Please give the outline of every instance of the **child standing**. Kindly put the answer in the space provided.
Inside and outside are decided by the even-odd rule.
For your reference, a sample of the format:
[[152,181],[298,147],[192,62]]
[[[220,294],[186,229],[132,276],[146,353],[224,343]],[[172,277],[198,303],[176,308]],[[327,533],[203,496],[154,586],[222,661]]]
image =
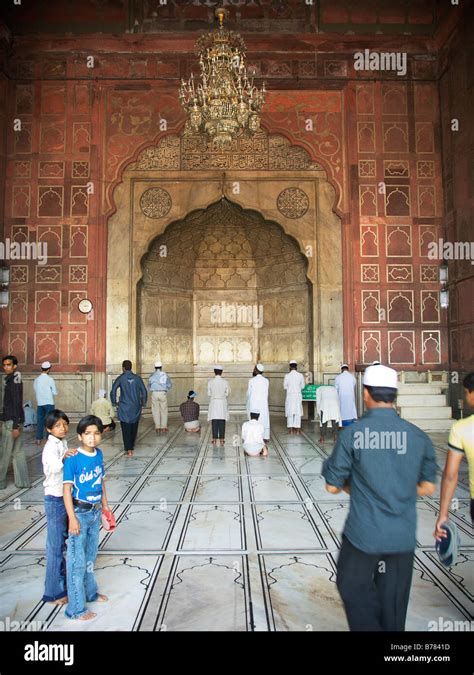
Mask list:
[[102,509],[108,511],[108,504],[103,480],[104,472],[103,454],[98,446],[101,440],[103,429],[102,421],[97,416],[89,415],[80,420],[76,430],[81,444],[76,455],[67,459],[64,465],[64,501],[69,519],[69,534],[67,549],[68,605],[65,612],[67,617],[73,619],[86,620],[94,618],[96,614],[87,609],[86,602],[105,602],[109,598],[98,593],[94,572],[94,567],[98,548]]
[[65,457],[74,455],[76,451],[68,451],[66,437],[69,426],[69,418],[63,411],[55,409],[46,416],[45,425],[49,435],[42,453],[42,461],[45,477],[43,484],[45,493],[44,501],[47,524],[46,559],[46,575],[43,601],[61,605],[67,602],[65,558],[67,531],[67,515],[63,498],[63,461]]

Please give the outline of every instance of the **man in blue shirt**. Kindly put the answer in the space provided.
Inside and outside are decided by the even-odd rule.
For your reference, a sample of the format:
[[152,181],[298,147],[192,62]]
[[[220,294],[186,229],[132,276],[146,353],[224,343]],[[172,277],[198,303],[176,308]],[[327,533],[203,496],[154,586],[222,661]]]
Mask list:
[[54,380],[49,374],[51,368],[51,364],[48,360],[41,364],[42,373],[34,381],[33,385],[37,402],[37,417],[36,444],[40,445],[43,438],[45,428],[44,424],[47,416],[54,408],[54,396],[58,394]]
[[121,423],[122,434],[125,452],[128,456],[132,456],[139,425],[142,407],[146,405],[147,399],[147,390],[141,378],[132,372],[132,363],[128,360],[124,360],[122,364],[123,373],[114,381],[110,396],[111,402],[113,406],[117,406],[117,393],[120,388],[120,398],[118,404],[117,416]]
[[400,418],[393,407],[398,387],[396,370],[380,365],[367,367],[364,376],[364,401],[368,410],[362,418],[342,431],[331,456],[324,463],[322,474],[325,478],[327,491],[334,494],[344,490],[351,494],[350,511],[345,524],[341,548],[337,565],[337,586],[344,604],[350,629],[361,631],[404,631],[412,576],[414,552],[416,545],[416,497],[434,493],[437,468],[433,444],[427,435],[416,426]]

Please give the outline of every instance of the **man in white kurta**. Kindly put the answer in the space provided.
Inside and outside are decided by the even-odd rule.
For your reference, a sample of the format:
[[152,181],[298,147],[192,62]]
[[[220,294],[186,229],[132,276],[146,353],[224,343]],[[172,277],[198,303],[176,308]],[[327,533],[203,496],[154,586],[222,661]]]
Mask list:
[[260,455],[267,456],[268,452],[264,439],[264,428],[259,419],[259,413],[253,412],[251,411],[250,415],[251,419],[243,424],[241,433],[243,442],[243,448],[245,453],[250,456],[256,456]]
[[326,433],[326,427],[334,424],[333,429],[333,438],[335,441],[336,433],[336,429],[337,425],[342,426],[342,423],[338,393],[335,387],[327,385],[319,386],[316,392],[316,406],[321,429],[320,430],[320,442],[324,442]]
[[220,444],[224,446],[225,440],[225,423],[229,418],[227,399],[231,391],[228,382],[221,376],[223,371],[222,366],[216,365],[214,368],[215,377],[208,381],[209,408],[208,409],[208,421],[212,421],[212,443],[215,444],[220,440]]
[[341,373],[335,379],[335,386],[338,393],[343,424],[343,426],[347,426],[357,419],[357,413],[355,399],[356,378],[349,372],[348,364],[343,364],[341,367]]
[[253,377],[249,380],[247,392],[247,415],[250,420],[250,412],[259,412],[259,421],[263,424],[264,430],[264,437],[266,445],[270,439],[270,422],[268,402],[269,384],[269,380],[262,375],[264,371],[264,366],[260,363],[255,366],[253,373]]
[[290,433],[301,433],[301,418],[303,414],[302,397],[302,393],[305,383],[303,375],[297,371],[297,363],[294,359],[289,362],[290,372],[286,374],[284,378],[283,387],[286,391],[285,408],[285,415],[287,419],[287,426]]

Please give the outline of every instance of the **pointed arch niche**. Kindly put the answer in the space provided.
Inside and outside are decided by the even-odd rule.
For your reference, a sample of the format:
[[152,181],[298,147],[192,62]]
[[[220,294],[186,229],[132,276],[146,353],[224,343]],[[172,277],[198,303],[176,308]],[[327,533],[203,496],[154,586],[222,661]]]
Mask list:
[[[183,299],[197,284],[210,302],[221,303],[219,295],[223,281],[218,272],[221,241],[211,242],[214,235],[202,226],[209,217],[221,232],[227,232],[225,275],[229,275],[234,250],[240,270],[246,265],[243,249],[249,248],[247,282],[243,281],[245,274],[226,279],[227,288],[237,283],[235,301],[255,295],[257,286],[264,288],[266,282],[261,276],[253,290],[251,278],[256,259],[251,250],[259,245],[258,263],[263,269],[265,256],[263,239],[268,241],[268,255],[274,265],[281,264],[280,282],[274,285],[273,299],[289,297],[295,288],[295,303],[301,304],[306,323],[305,337],[300,344],[295,337],[295,347],[300,348],[303,369],[313,372],[317,382],[328,372],[336,372],[343,355],[343,324],[341,222],[333,210],[337,197],[323,167],[313,161],[305,149],[291,144],[285,137],[261,131],[251,139],[237,139],[227,153],[216,152],[199,137],[164,136],[157,145],[145,148],[126,168],[113,194],[115,209],[108,222],[107,315],[107,373],[116,375],[124,358],[131,358],[135,371],[145,375],[151,372],[154,358],[163,359],[176,382],[170,401],[172,407],[182,401],[189,387],[201,389],[207,374],[205,345],[197,344],[195,303],[184,310]],[[205,263],[200,265],[201,280],[188,285],[183,280],[174,300],[169,293],[173,286],[170,241],[178,241],[182,257],[188,250],[189,261],[181,260],[180,270],[196,270],[196,256]],[[288,347],[283,334],[277,352],[282,358],[265,359],[265,341],[249,342],[252,361],[257,356],[266,363],[268,377],[280,380],[287,371]],[[151,354],[162,349],[160,340],[150,351],[145,342],[153,343],[153,334],[160,336],[159,312],[177,313],[182,312],[174,332],[177,339],[176,356],[170,364],[171,341],[166,342],[166,353]],[[230,361],[226,373],[233,381],[233,405],[240,405],[249,369],[243,345],[240,357]],[[271,387],[274,410],[284,403],[281,382]],[[149,274],[154,264],[161,269],[153,285]],[[214,279],[206,281],[206,266],[214,269]],[[165,301],[154,308],[153,296]],[[298,332],[297,315],[296,309],[294,329]],[[270,313],[271,298],[265,298]],[[230,341],[223,350],[233,350]],[[274,243],[281,242],[280,253]],[[165,284],[165,274],[172,275]],[[226,329],[221,325],[222,339]],[[243,283],[250,283],[246,292]],[[216,260],[211,260],[214,248]]]

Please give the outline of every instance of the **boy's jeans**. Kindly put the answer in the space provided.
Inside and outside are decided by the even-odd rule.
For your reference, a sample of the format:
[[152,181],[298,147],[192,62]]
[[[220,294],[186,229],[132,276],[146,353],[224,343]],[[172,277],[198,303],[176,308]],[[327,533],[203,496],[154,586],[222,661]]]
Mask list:
[[42,598],[44,602],[48,602],[63,598],[67,595],[66,586],[66,563],[65,559],[66,541],[68,534],[68,518],[63,499],[62,497],[56,497],[52,495],[45,495],[45,509],[47,521],[46,562],[46,571],[45,590]]
[[80,524],[80,535],[69,535],[67,543],[67,568],[68,604],[65,613],[68,618],[77,618],[87,612],[86,602],[92,602],[98,598],[97,586],[94,574],[94,569],[99,540],[99,532],[101,521],[101,508],[89,510],[76,506],[74,508],[76,517]]

